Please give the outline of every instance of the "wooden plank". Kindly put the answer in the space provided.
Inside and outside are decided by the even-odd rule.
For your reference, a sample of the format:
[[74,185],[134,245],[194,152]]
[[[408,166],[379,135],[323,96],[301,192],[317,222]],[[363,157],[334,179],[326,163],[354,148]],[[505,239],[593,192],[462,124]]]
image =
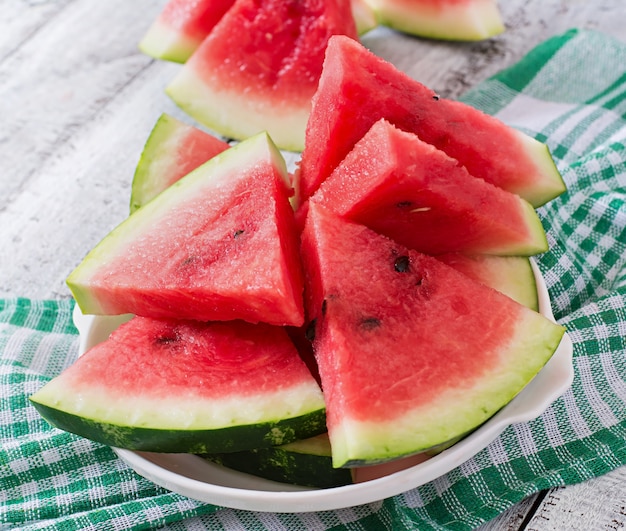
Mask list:
[[152,61],[138,51],[136,44],[159,7],[147,1],[112,0],[105,2],[75,1],[60,11],[0,64],[0,114],[4,120],[0,135],[3,190],[0,206],[1,245],[18,251],[2,256],[0,290],[3,295],[15,294],[30,297],[69,297],[64,278],[94,244],[122,218],[133,170],[144,142],[159,113],[172,107],[161,89],[173,73],[170,64]]
[[0,63],[24,46],[26,42],[63,10],[72,0],[62,0],[51,2],[30,3],[10,0],[3,0],[0,4],[1,15],[0,50]]
[[520,531],[524,529],[525,525],[534,513],[538,504],[542,501],[547,492],[540,492],[525,499],[515,505],[492,520],[478,527],[475,531]]
[[136,39],[144,23],[128,24],[139,17],[134,3],[123,2],[99,3],[77,1],[66,5],[24,42],[0,64],[0,96],[3,125],[0,140],[2,147],[4,168],[11,176],[4,198],[8,203],[18,193],[31,174],[40,172],[55,158],[63,145],[70,143],[80,136],[80,131],[150,61],[136,50]]
[[525,527],[525,531],[600,530],[620,530],[626,528],[626,467],[622,467],[610,473],[593,480],[570,486],[552,489],[537,508],[533,516]]

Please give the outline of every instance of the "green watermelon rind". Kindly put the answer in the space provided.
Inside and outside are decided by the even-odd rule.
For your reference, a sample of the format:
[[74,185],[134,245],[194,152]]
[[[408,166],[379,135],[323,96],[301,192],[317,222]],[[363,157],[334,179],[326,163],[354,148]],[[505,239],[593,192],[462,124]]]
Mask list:
[[30,399],[32,404],[48,422],[60,429],[112,447],[138,451],[173,453],[193,453],[197,454],[227,452],[235,452],[278,445],[325,432],[325,410],[321,408],[295,417],[276,420],[258,421],[252,424],[231,426],[212,429],[161,429],[153,427],[127,426],[90,419],[48,406],[35,394]]
[[522,196],[532,205],[537,208],[562,195],[567,189],[566,185],[561,174],[558,169],[548,146],[532,137],[518,130],[514,129],[514,131],[518,136],[528,157],[533,160],[536,166],[544,177],[541,187],[533,186],[523,189],[515,190],[518,195]]
[[414,2],[403,6],[401,2],[395,2],[391,0],[367,0],[374,12],[378,23],[405,33],[433,39],[460,41],[477,41],[486,39],[502,33],[505,29],[497,4],[496,0],[469,1],[448,7],[436,7],[429,9]]
[[126,219],[116,227],[96,245],[66,279],[67,284],[82,312],[87,314],[108,315],[113,313],[96,298],[90,288],[89,283],[92,277],[109,261],[109,257],[115,257],[125,244],[139,235],[150,231],[155,219],[163,212],[184,202],[186,197],[195,197],[200,182],[205,190],[219,190],[223,183],[247,161],[251,163],[258,161],[260,156],[270,154],[274,166],[278,168],[287,185],[290,186],[285,160],[266,133],[261,133],[217,155],[175,183]]
[[[190,168],[187,160],[181,159],[179,155],[182,150],[188,149],[188,145],[195,146],[204,157],[203,162],[229,147],[215,136],[214,144],[209,142],[211,135],[185,123],[166,113],[162,113],[155,124],[147,139],[135,170],[131,187],[130,208],[131,214],[157,195],[181,176],[181,168]],[[203,142],[202,148],[198,148],[193,137],[198,133],[207,137]],[[199,164],[201,159],[195,161]]]
[[[354,467],[380,463],[432,449],[463,437],[479,427],[515,398],[549,361],[561,342],[565,329],[535,312],[525,312],[523,320],[518,323],[517,332],[510,340],[510,348],[503,350],[503,358],[509,361],[496,372],[492,371],[485,373],[484,378],[488,383],[481,386],[480,381],[474,383],[473,389],[453,388],[439,398],[437,408],[430,405],[422,410],[415,410],[401,419],[395,418],[389,421],[394,433],[393,440],[388,437],[390,430],[381,421],[369,422],[346,419],[332,435],[333,453],[333,467]],[[351,448],[343,431],[350,431],[349,440],[362,442],[361,447],[356,442]],[[427,431],[420,430],[419,426],[429,426]],[[450,400],[454,406],[441,405]]]
[[539,312],[539,299],[536,280],[529,257],[502,257],[501,259],[509,263],[502,267],[505,269],[508,264],[508,272],[503,271],[500,276],[496,272],[492,273],[491,286],[525,306],[535,311]]
[[489,250],[489,254],[505,256],[532,256],[543,253],[549,250],[549,246],[546,233],[540,218],[532,204],[525,200],[519,197],[520,209],[524,217],[529,235],[529,245],[512,246],[513,248],[505,243],[499,252],[496,248]]
[[156,59],[164,60],[184,64],[193,53],[200,43],[197,39],[192,39],[188,38],[181,32],[175,31],[162,21],[157,18],[148,30],[141,40],[138,46],[141,52]]
[[[326,407],[320,388],[312,377],[297,384],[272,390],[243,395],[207,397],[181,392],[177,386],[152,394],[152,385],[142,392],[121,388],[100,388],[97,382],[86,385],[81,383],[80,372],[71,374],[72,367],[38,390],[31,398],[36,403],[74,417],[87,418],[94,422],[108,425],[180,431],[193,430],[220,430],[239,425],[254,424],[298,417],[322,410]],[[158,389],[159,382],[155,381],[153,385]]]
[[131,213],[139,208],[155,195],[155,190],[163,190],[160,177],[167,173],[166,169],[156,174],[152,169],[156,165],[167,167],[177,163],[171,155],[171,151],[167,149],[167,145],[176,145],[178,138],[177,132],[181,133],[180,122],[170,115],[163,113],[156,122],[145,144],[133,177],[131,188],[130,209]]
[[204,82],[201,76],[206,74],[196,72],[193,62],[189,62],[165,88],[166,94],[186,113],[205,126],[225,137],[243,140],[266,130],[279,148],[287,151],[300,152],[304,147],[304,134],[310,111],[310,104],[294,104],[284,101],[282,106],[275,105],[258,94],[248,93],[243,99],[239,90],[218,89],[217,79],[215,85]]
[[316,488],[329,488],[347,485],[353,483],[351,471],[344,468],[333,468],[330,443],[327,434],[325,433],[314,437],[298,440],[288,444],[271,447],[254,449],[249,451],[202,456],[208,460],[229,468],[271,480],[290,484]]
[[378,23],[375,13],[369,4],[366,0],[351,0],[351,9],[358,35],[361,36],[377,27]]
[[[501,292],[521,304],[535,311],[539,312],[539,303],[538,288],[530,257],[519,256],[497,256],[493,255],[467,256],[455,253],[436,256],[439,260],[454,268],[459,270],[474,279]],[[483,264],[479,267],[480,271],[470,274],[461,267],[454,264],[457,257],[463,260],[476,260]]]

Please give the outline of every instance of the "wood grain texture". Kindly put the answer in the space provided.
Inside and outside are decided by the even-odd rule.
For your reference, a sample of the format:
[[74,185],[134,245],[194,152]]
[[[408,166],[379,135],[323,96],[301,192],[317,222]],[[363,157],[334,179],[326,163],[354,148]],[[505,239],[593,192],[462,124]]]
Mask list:
[[593,480],[564,488],[557,488],[550,491],[529,520],[526,531],[558,531],[567,530],[586,531],[595,530],[618,531],[626,528],[626,467],[622,467],[611,473]]
[[[137,43],[165,2],[144,0],[29,0],[0,0],[0,249],[0,297],[65,298],[70,296],[64,279],[98,241],[127,216],[131,180],[144,143],[158,116],[165,111],[189,122],[162,91],[180,66],[152,60],[138,52]],[[626,3],[622,0],[501,0],[501,8],[507,29],[503,35],[480,43],[456,43],[427,41],[380,28],[366,35],[362,41],[376,53],[446,97],[456,97],[499,70],[514,63],[539,42],[572,27],[596,28],[626,40]],[[481,527],[482,531],[529,529],[540,531],[571,529],[622,529],[626,524],[626,470],[620,470],[584,484],[550,491],[536,508],[534,496]],[[291,154],[290,164],[298,158]]]

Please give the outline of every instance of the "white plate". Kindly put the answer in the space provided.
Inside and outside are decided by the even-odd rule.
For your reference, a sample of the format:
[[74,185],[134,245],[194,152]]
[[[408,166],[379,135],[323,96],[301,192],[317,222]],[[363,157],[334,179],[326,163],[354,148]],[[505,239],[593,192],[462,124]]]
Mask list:
[[[120,458],[142,476],[169,490],[203,502],[238,509],[271,512],[301,512],[331,510],[373,502],[396,495],[424,484],[450,471],[483,449],[511,424],[532,420],[542,414],[549,405],[568,389],[573,380],[572,345],[569,335],[565,334],[557,350],[549,362],[517,397],[477,430],[448,449],[424,462],[387,476],[356,484],[326,489],[312,489],[275,482],[225,468],[189,454],[163,454],[114,449]],[[127,317],[84,316],[76,306],[74,320],[80,334],[80,355],[95,344],[104,340]],[[533,262],[539,297],[540,313],[554,320],[548,293],[540,272]]]

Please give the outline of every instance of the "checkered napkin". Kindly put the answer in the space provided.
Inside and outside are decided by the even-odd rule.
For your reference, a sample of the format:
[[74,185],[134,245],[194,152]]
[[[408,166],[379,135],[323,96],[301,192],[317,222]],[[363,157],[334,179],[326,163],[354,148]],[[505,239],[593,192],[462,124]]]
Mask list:
[[71,301],[32,301],[21,299],[0,301],[0,438],[0,528],[43,529],[142,529],[162,527],[173,529],[351,529],[471,529],[492,518],[526,496],[545,488],[581,482],[626,464],[626,45],[595,32],[573,30],[542,43],[520,62],[466,94],[465,101],[492,114],[549,144],[570,191],[539,210],[548,234],[551,250],[537,259],[550,293],[556,318],[565,325],[574,344],[574,386],[535,421],[510,426],[492,444],[459,467],[429,484],[377,503],[335,511],[301,514],[270,514],[224,509],[195,501],[164,490],[129,470],[109,448],[51,428],[28,403],[26,398],[75,359],[78,340],[71,321]]

